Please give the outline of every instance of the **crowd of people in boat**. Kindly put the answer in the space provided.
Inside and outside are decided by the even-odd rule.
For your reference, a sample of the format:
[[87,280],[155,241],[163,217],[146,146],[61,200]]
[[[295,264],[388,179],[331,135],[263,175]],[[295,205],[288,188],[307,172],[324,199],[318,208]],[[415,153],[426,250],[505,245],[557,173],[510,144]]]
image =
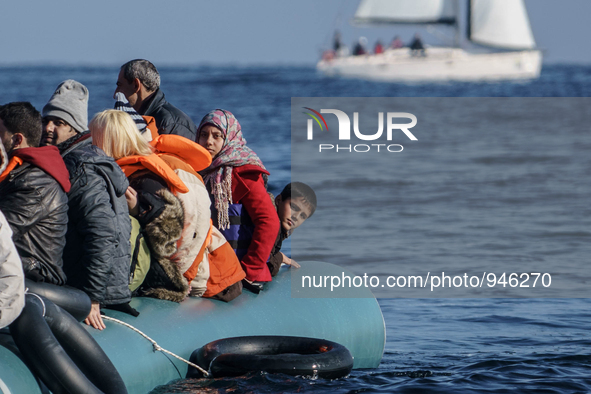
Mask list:
[[[0,310],[0,329],[18,319],[25,304],[25,289],[31,295],[47,298],[96,329],[105,329],[100,309],[110,308],[136,316],[140,313],[129,304],[133,296],[146,296],[179,302],[190,296],[211,298],[229,302],[247,290],[258,294],[283,265],[300,266],[281,252],[282,242],[316,211],[316,194],[307,184],[290,182],[276,198],[267,191],[268,171],[259,157],[247,145],[239,122],[232,112],[217,108],[205,114],[197,126],[190,117],[167,101],[160,87],[160,76],[155,66],[147,60],[137,59],[122,65],[117,79],[114,109],[105,109],[88,121],[88,89],[80,82],[69,80],[61,82],[41,112],[28,102],[12,102],[0,106]],[[88,307],[68,306],[64,299],[86,299]],[[57,289],[64,289],[77,296],[62,297]]]
[[393,38],[388,47],[385,47],[380,39],[377,40],[375,44],[372,53],[368,48],[368,41],[366,37],[360,37],[352,46],[352,51],[350,51],[346,44],[343,43],[341,33],[336,30],[333,40],[333,46],[332,50],[328,50],[323,53],[323,60],[330,60],[337,57],[358,56],[368,55],[372,54],[377,55],[382,54],[387,50],[394,50],[408,47],[412,55],[417,56],[425,56],[425,48],[421,38],[418,33],[415,34],[412,41],[407,45],[405,45],[401,38],[397,35]]

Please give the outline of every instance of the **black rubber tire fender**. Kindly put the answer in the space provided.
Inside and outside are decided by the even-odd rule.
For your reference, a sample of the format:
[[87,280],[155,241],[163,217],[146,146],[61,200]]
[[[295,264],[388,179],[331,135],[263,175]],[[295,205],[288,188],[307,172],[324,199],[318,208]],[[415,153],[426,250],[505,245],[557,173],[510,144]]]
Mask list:
[[[248,336],[222,339],[212,342],[193,352],[190,361],[211,372],[213,377],[225,377],[240,376],[252,371],[262,371],[270,373],[281,373],[296,376],[307,376],[334,379],[346,376],[351,372],[353,365],[353,358],[347,348],[335,342],[322,339],[285,336]],[[196,378],[204,376],[196,368],[190,367],[186,378]]]

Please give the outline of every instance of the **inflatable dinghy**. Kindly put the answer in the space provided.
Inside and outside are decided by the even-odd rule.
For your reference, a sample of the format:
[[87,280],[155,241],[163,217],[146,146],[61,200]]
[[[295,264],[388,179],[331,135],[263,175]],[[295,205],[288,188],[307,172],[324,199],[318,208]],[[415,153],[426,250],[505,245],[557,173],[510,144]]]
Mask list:
[[[156,299],[140,297],[132,299],[131,305],[141,313],[138,317],[111,310],[105,310],[106,315],[123,321],[137,328],[157,342],[160,346],[188,360],[192,352],[211,342],[226,338],[249,336],[289,336],[322,339],[340,344],[347,348],[353,357],[353,368],[376,368],[381,360],[385,344],[385,329],[383,317],[378,303],[368,289],[362,289],[365,298],[292,298],[292,269],[283,267],[273,282],[266,284],[264,289],[259,295],[246,291],[230,303],[200,298],[188,298],[180,304]],[[187,364],[162,352],[156,351],[150,342],[133,330],[115,322],[105,320],[106,330],[99,331],[84,325],[108,356],[121,376],[130,394],[144,394],[173,380],[185,378],[188,370]],[[7,329],[0,331],[0,392],[37,394],[47,392],[23,361]],[[317,262],[303,262],[299,274],[305,273],[308,267],[322,267],[323,272],[333,272],[338,276],[345,270],[334,265]]]

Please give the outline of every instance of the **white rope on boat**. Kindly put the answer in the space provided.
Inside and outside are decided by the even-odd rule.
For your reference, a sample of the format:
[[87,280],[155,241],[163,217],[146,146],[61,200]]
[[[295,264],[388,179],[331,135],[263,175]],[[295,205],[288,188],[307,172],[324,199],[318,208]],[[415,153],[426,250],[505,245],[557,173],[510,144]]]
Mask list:
[[139,334],[150,342],[151,342],[155,351],[160,351],[164,353],[168,354],[189,365],[197,369],[204,374],[205,377],[209,377],[210,375],[208,372],[199,366],[159,346],[154,340],[138,329],[127,323],[117,319],[107,316],[103,315],[102,318],[108,320],[113,321],[120,324],[125,326]]
[[38,298],[41,303],[43,307],[43,309],[42,316],[45,317],[46,313],[46,306],[44,301],[43,298],[38,295],[34,293],[29,293],[29,289],[27,287],[25,290],[25,294],[28,295],[34,296],[34,297]]

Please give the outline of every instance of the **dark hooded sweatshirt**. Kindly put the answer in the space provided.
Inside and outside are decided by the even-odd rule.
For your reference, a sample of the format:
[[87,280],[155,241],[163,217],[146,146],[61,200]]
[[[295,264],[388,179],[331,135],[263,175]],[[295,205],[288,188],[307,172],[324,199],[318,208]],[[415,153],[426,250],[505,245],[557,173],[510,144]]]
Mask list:
[[128,186],[128,181],[119,166],[100,149],[91,144],[89,131],[66,141],[58,146],[70,175],[71,189],[69,193],[68,229],[64,254],[64,269],[68,277],[68,285],[81,289],[89,295],[91,299],[107,306],[126,303],[132,299],[129,287],[130,241],[131,224],[126,201],[124,194]]
[[62,268],[62,253],[64,248],[68,217],[68,199],[66,194],[70,189],[68,172],[57,148],[53,146],[15,149],[11,156],[20,158],[24,163],[11,170],[0,184],[0,208],[10,225],[13,232],[13,240],[22,261],[25,274],[28,278],[57,285],[65,285],[66,277]]

